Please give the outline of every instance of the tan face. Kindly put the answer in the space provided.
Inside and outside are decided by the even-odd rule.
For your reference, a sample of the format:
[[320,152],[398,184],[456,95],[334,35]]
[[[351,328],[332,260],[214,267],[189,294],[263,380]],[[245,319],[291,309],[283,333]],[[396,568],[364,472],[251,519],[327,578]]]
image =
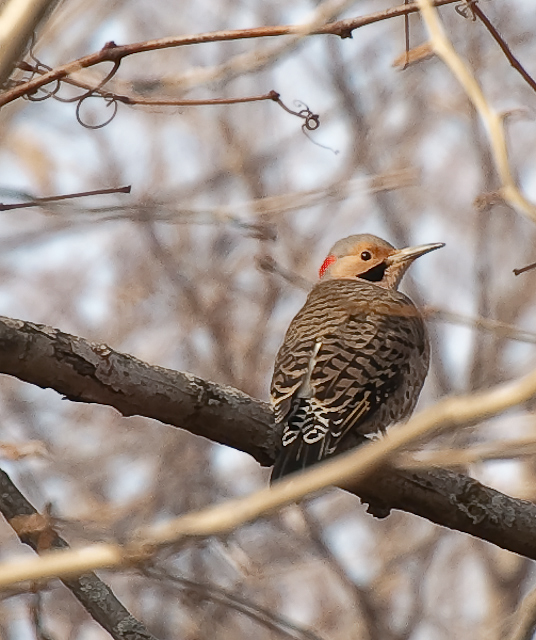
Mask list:
[[319,271],[319,275],[322,280],[339,279],[361,279],[387,289],[396,289],[407,269],[416,258],[442,247],[444,243],[435,243],[406,248],[398,250],[381,238],[368,234],[352,235],[340,240],[334,245]]
[[385,274],[387,267],[386,259],[397,251],[393,247],[380,245],[369,240],[362,240],[347,248],[343,254],[332,253],[328,256],[320,269],[319,274],[321,278],[327,275],[332,278],[351,278],[362,277],[367,280],[378,282],[382,280]]

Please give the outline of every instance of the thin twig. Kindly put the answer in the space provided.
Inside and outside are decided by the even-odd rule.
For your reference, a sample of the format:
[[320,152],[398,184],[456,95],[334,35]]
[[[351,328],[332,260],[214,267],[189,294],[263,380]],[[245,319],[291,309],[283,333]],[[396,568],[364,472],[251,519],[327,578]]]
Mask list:
[[[405,60],[403,65],[402,70],[406,69],[409,63],[410,39],[409,13],[404,15],[404,21],[405,43],[405,53],[404,58]],[[405,0],[404,4],[407,6],[409,0]]]
[[188,106],[225,105],[254,102],[271,100],[279,103],[279,94],[274,91],[270,91],[269,93],[255,96],[248,96],[232,98],[194,99],[150,98],[142,98],[134,97],[112,93],[108,93],[107,97],[111,98],[125,104],[130,105],[155,106],[179,106],[183,107]]
[[512,66],[513,66],[535,92],[536,90],[536,82],[528,73],[514,55],[508,45],[480,8],[476,1],[471,6],[473,14],[479,18],[500,47],[506,57]]
[[536,268],[536,262],[528,265],[524,267],[516,269],[513,269],[513,272],[516,276],[533,269]]
[[14,209],[34,207],[40,206],[45,203],[57,202],[64,200],[83,197],[121,193],[125,193],[127,194],[131,192],[131,185],[123,187],[115,188],[94,190],[82,192],[61,195],[36,198],[30,202],[26,202],[13,204],[6,204],[0,203],[0,211],[6,211]]
[[536,344],[536,332],[525,331],[516,326],[496,320],[479,316],[469,316],[436,307],[427,306],[423,309],[426,317],[436,321],[458,324],[476,328],[491,332],[509,339],[529,343]]

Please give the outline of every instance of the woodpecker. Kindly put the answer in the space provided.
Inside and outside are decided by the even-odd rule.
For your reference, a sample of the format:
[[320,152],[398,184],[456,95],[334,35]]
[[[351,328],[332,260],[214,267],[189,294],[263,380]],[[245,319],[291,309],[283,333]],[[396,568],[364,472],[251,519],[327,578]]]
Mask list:
[[271,396],[277,425],[282,425],[282,446],[272,471],[271,482],[316,463],[336,453],[351,433],[357,444],[365,440],[368,434],[383,433],[389,425],[406,419],[414,409],[429,368],[429,344],[423,319],[413,302],[397,290],[404,273],[415,259],[444,246],[442,242],[397,250],[387,242],[373,235],[359,234],[339,240],[332,248],[319,270],[319,281],[312,289],[304,305],[291,322],[276,358],[271,387]]

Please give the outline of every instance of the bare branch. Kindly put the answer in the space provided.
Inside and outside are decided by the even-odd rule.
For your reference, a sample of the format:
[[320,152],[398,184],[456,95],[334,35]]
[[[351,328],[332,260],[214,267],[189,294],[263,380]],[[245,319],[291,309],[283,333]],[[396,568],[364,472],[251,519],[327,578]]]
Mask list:
[[532,263],[530,264],[525,266],[521,268],[514,269],[513,272],[516,276],[536,268],[536,263]]
[[5,211],[15,209],[41,206],[43,204],[57,202],[70,199],[99,195],[104,195],[121,193],[125,193],[129,194],[131,191],[131,186],[126,186],[126,187],[103,189],[61,195],[36,198],[30,202],[17,203],[13,204],[6,204],[0,203],[0,211]]
[[471,6],[471,11],[480,19],[499,46],[510,63],[518,72],[534,91],[536,91],[536,81],[532,78],[514,55],[508,45],[475,1]]
[[520,329],[513,325],[489,318],[478,316],[469,316],[444,309],[428,306],[423,309],[426,317],[433,321],[444,322],[463,325],[490,332],[509,339],[529,343],[536,344],[536,333]]
[[[336,35],[342,38],[351,37],[353,30],[372,23],[418,11],[418,6],[416,2],[364,16],[332,22],[304,33],[304,25],[290,25],[210,32],[201,34],[164,38],[121,46],[109,41],[101,50],[66,64],[18,85],[0,95],[0,107],[20,97],[34,93],[40,88],[52,82],[65,79],[72,73],[106,62],[116,63],[125,57],[134,54],[202,43],[292,35]],[[457,0],[436,0],[435,5],[439,6],[452,3]]]
[[487,460],[521,459],[528,456],[533,457],[536,453],[536,440],[533,436],[514,440],[502,440],[492,443],[460,449],[453,448],[415,453],[403,452],[397,456],[393,462],[400,468],[411,469],[439,467],[444,468],[466,467],[471,464]]
[[[115,596],[110,588],[93,573],[88,573],[75,578],[64,579],[63,582],[93,618],[116,640],[155,640],[138,620],[134,618]],[[46,516],[39,514],[14,485],[4,471],[0,470],[0,510],[22,541],[36,551],[42,551],[44,547],[51,549],[67,549],[68,545],[53,529]]]
[[477,81],[470,70],[457,53],[445,33],[437,12],[434,8],[431,0],[418,0],[422,16],[427,26],[432,47],[434,51],[450,69],[462,86],[476,109],[486,128],[497,171],[502,185],[499,193],[506,202],[533,220],[536,220],[536,206],[525,198],[516,184],[510,168],[506,140],[502,115],[494,111],[487,101]]

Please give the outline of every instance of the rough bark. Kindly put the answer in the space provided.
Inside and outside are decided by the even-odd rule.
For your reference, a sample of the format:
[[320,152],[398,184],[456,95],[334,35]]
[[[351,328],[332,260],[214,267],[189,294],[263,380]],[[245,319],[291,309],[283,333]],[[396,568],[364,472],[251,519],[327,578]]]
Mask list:
[[146,416],[249,453],[263,465],[272,465],[277,438],[272,427],[271,407],[233,388],[215,384],[189,374],[149,365],[131,356],[114,351],[104,344],[96,344],[47,326],[0,317],[0,372],[14,376],[23,381],[45,388],[52,388],[71,401],[109,405],[125,416]]

